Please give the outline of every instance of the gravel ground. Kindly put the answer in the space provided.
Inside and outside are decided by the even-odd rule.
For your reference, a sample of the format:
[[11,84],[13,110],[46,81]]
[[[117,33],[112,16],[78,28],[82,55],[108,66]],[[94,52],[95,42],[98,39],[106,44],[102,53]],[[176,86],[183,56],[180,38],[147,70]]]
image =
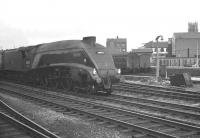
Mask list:
[[63,138],[130,138],[132,137],[125,134],[123,134],[116,130],[104,127],[100,125],[96,125],[95,122],[91,122],[85,121],[83,119],[56,112],[50,109],[41,107],[32,103],[19,98],[14,97],[2,94],[0,94],[6,101],[10,105],[15,109],[29,118],[54,133],[62,137]]

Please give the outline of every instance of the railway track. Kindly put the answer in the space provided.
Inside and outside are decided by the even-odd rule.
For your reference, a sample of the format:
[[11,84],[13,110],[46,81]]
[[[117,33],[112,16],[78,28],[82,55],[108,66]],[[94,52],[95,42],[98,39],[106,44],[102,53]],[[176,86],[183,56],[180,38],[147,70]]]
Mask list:
[[175,99],[179,99],[187,101],[199,102],[200,98],[200,92],[188,91],[178,89],[174,89],[161,87],[145,85],[140,84],[128,83],[120,82],[122,83],[117,84],[113,86],[113,90],[117,91],[130,92],[130,93],[143,94],[150,96],[156,96],[168,98]]
[[93,97],[91,98],[111,103],[115,103],[124,107],[128,110],[132,110],[134,111],[141,112],[157,116],[158,117],[166,118],[169,119],[189,124],[194,125],[200,126],[200,109],[199,107],[195,107],[184,105],[177,104],[175,103],[165,102],[157,100],[157,101],[149,99],[144,98],[140,98],[132,96],[126,96],[122,95],[112,94],[112,96],[104,97]]
[[200,137],[200,127],[190,125],[178,122],[160,118],[131,111],[120,109],[115,107],[102,104],[91,101],[91,99],[87,99],[73,96],[63,94],[49,91],[34,89],[29,87],[17,88],[6,87],[1,87],[1,92],[14,94],[15,95],[19,95],[40,103],[44,106],[50,107],[57,111],[61,112],[65,114],[73,115],[77,115],[83,117],[84,119],[96,121],[99,125],[100,124],[104,125],[108,127],[112,127],[116,128],[125,133],[130,133],[133,137],[142,138],[175,138],[182,137],[180,138],[196,137]]
[[40,126],[28,119],[24,116],[16,111],[1,100],[0,101],[0,137],[3,138],[59,138],[59,137]]
[[145,97],[145,98],[138,97],[133,95],[129,96],[124,96],[124,94],[112,94],[112,96],[108,96],[104,97],[98,96],[88,97],[88,95],[80,95],[80,97],[90,98],[90,99],[102,101],[109,103],[111,103],[125,106],[125,109],[136,111],[149,114],[154,115],[158,117],[166,118],[177,121],[194,125],[200,126],[200,108],[190,105],[185,104],[173,103],[173,101],[167,101],[157,100]]

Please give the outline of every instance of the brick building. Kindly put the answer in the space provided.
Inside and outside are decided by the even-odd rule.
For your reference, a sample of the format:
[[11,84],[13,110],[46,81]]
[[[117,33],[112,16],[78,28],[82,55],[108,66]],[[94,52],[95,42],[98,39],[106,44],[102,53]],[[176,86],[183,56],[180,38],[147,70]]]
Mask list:
[[118,54],[123,53],[125,52],[126,54],[127,50],[127,39],[125,38],[119,38],[117,35],[117,38],[108,38],[106,42],[106,46],[108,51],[110,51],[111,54]]

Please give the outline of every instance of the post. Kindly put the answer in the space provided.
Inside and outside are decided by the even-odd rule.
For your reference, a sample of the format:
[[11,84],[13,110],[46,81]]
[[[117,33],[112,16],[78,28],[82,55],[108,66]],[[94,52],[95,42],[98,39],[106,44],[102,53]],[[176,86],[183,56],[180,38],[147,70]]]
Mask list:
[[156,71],[156,80],[158,83],[159,73],[159,60],[158,47],[158,40],[156,40],[156,45],[157,53],[156,60],[157,58]]
[[156,37],[156,41],[157,55],[157,60],[156,73],[156,80],[158,83],[159,75],[159,59],[158,46],[158,40],[160,37],[162,41],[163,40],[163,36],[161,35],[160,35]]
[[196,67],[199,67],[198,60],[198,54],[199,56],[198,51],[198,38],[197,40],[197,52],[196,63]]

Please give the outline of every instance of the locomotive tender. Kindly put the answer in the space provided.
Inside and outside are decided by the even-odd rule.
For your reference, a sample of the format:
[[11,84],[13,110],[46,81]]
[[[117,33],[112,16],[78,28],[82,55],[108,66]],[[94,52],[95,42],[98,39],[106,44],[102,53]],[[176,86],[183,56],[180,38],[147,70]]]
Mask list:
[[28,84],[35,85],[39,85],[46,88],[57,88],[76,91],[82,90],[90,93],[94,93],[98,91],[106,91],[107,93],[111,93],[112,87],[113,82],[119,81],[120,75],[120,71],[116,69],[111,54],[107,51],[105,47],[101,45],[96,43],[96,37],[84,37],[83,40],[71,40],[59,41],[50,43],[46,43],[33,46],[19,48],[15,49],[5,50],[0,53],[0,72],[1,78],[10,79],[15,81],[19,81]]

